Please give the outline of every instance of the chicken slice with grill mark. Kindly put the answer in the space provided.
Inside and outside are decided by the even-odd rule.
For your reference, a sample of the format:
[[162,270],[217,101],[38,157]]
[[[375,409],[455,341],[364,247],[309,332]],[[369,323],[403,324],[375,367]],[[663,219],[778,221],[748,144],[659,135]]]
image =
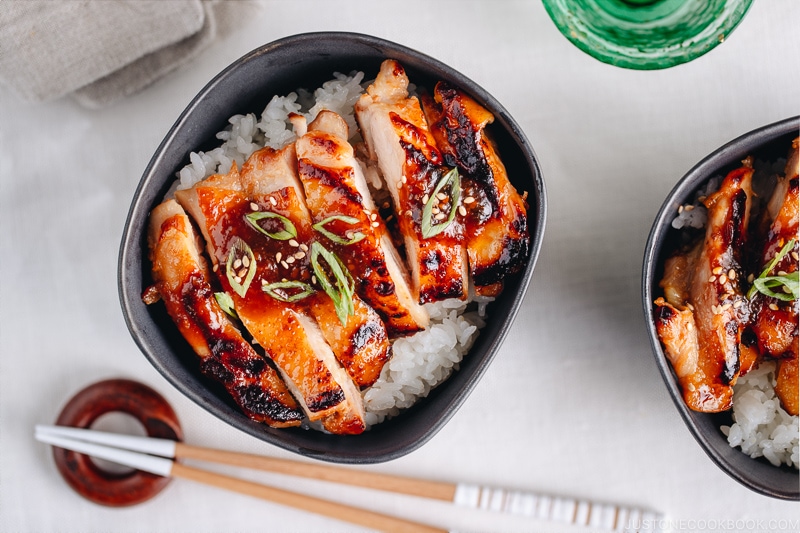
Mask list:
[[[741,291],[742,277],[741,255],[748,226],[753,168],[748,163],[727,175],[717,192],[708,197],[704,203],[709,212],[704,241],[685,258],[674,258],[665,264],[665,273],[662,285],[668,298],[675,299],[669,302],[661,298],[656,301],[656,326],[664,348],[677,372],[680,367],[682,374],[679,379],[687,405],[694,410],[704,412],[718,412],[730,409],[732,402],[732,387],[740,372],[740,346],[742,330],[747,318],[747,306]],[[697,343],[683,342],[686,335],[696,335],[688,331],[681,332],[676,324],[677,319],[683,323],[683,328],[696,331]]]
[[245,414],[253,420],[264,422],[272,427],[287,427],[300,425],[303,415],[296,402],[276,371],[243,337],[216,301],[211,285],[206,262],[200,252],[201,245],[184,210],[173,200],[167,200],[152,211],[149,222],[148,240],[155,289],[165,304],[167,311],[183,336],[201,359],[201,369],[203,373],[220,381]]
[[390,336],[409,335],[427,327],[429,320],[427,312],[413,297],[408,274],[383,220],[379,215],[360,165],[356,159],[351,145],[347,142],[348,134],[346,122],[338,115],[330,111],[322,111],[309,126],[308,131],[296,141],[299,175],[313,220],[333,235],[327,236],[318,232],[317,237],[344,262],[356,279],[357,294],[369,305],[376,310],[385,323]]
[[462,184],[464,198],[466,238],[469,267],[476,293],[483,296],[497,296],[502,290],[504,277],[519,271],[525,263],[529,247],[529,234],[527,226],[527,205],[509,180],[507,172],[498,154],[496,146],[486,132],[486,126],[494,120],[494,116],[469,96],[445,82],[437,82],[433,96],[426,95],[422,97],[423,108],[434,138],[448,165],[457,165],[464,176]]
[[[441,155],[429,130],[418,99],[408,95],[408,79],[402,66],[394,60],[385,60],[375,80],[355,104],[355,113],[371,158],[377,162],[392,196],[399,230],[403,237],[407,262],[410,270],[416,299],[420,303],[434,302],[450,298],[466,299],[468,284],[468,265],[462,216],[457,214],[459,189],[457,194],[451,193],[452,187],[440,187],[439,196],[433,195],[438,184],[452,183],[446,180],[449,169],[444,167]],[[425,217],[425,204],[432,201],[430,217]],[[429,225],[436,227],[436,233],[424,227]],[[455,215],[450,223],[445,225],[451,213]]]
[[[797,300],[784,301],[758,292],[753,299],[754,317],[752,327],[760,354],[778,360],[776,393],[787,411],[794,415],[798,414],[798,329],[798,308],[800,304]],[[798,169],[798,139],[794,139],[784,175],[779,180],[767,206],[766,215],[770,220],[760,264],[769,265],[779,252],[794,238],[794,244],[767,275],[790,274],[798,270],[798,255],[800,248],[798,241],[798,224],[800,207]]]
[[[373,384],[391,353],[391,349],[386,328],[377,313],[356,295],[352,296],[352,312],[343,319],[332,299],[324,291],[318,291],[303,301],[308,307],[310,313],[321,328],[322,334],[347,373],[359,388]],[[289,217],[301,233],[310,236],[303,240],[298,239],[293,266],[304,271],[309,275],[313,274],[311,262],[318,239],[320,234],[312,228],[311,215],[305,202],[302,185],[297,174],[297,160],[293,147],[288,147],[279,152],[266,150],[249,159],[242,169],[243,185],[253,198],[273,194],[278,190],[286,191],[296,205]],[[328,267],[323,259],[317,264]]]
[[[315,321],[308,313],[302,301],[280,301],[261,288],[286,281],[310,283],[310,270],[292,255],[301,251],[288,239],[272,239],[255,226],[275,234],[286,229],[285,219],[291,221],[294,212],[304,209],[293,188],[276,186],[270,193],[256,196],[244,188],[239,172],[234,168],[229,174],[212,176],[187,190],[176,192],[176,197],[197,222],[205,236],[211,257],[223,288],[232,297],[237,314],[247,329],[275,363],[311,422],[348,418],[352,410],[359,411],[360,401],[354,406],[353,397],[358,395],[357,389],[338,363]],[[256,157],[274,163],[265,170],[272,170],[279,180],[281,155],[266,149],[253,155],[243,169]],[[330,430],[339,433],[357,433],[364,430],[363,420],[361,424],[338,425]],[[310,228],[296,227],[295,242],[311,240]],[[278,293],[289,299],[298,294],[298,289],[282,288]],[[246,216],[255,212],[269,214],[266,218],[251,223]],[[247,290],[243,291],[251,265],[255,265]],[[247,257],[249,265],[236,265]],[[229,259],[233,259],[229,276]],[[271,157],[264,157],[267,150]]]

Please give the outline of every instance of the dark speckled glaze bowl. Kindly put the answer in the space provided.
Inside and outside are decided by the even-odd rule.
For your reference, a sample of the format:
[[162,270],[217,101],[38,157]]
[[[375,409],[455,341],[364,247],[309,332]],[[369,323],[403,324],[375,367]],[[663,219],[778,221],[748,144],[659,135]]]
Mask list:
[[[403,46],[374,37],[349,33],[312,33],[288,37],[263,46],[242,57],[216,76],[188,105],[155,152],[134,195],[121,243],[118,280],[122,308],[130,333],[146,357],[168,381],[197,404],[238,429],[271,444],[312,458],[341,463],[377,463],[403,456],[425,443],[450,419],[475,386],[495,356],[514,319],[530,281],[543,236],[546,205],[544,185],[538,162],[521,128],[492,96],[471,80],[441,62]],[[230,115],[251,112],[260,113],[273,95],[284,95],[301,87],[312,89],[331,78],[334,72],[364,71],[366,79],[373,78],[385,58],[397,59],[417,86],[432,87],[437,80],[445,80],[465,90],[494,114],[496,120],[490,127],[512,181],[519,191],[528,191],[531,244],[526,269],[508,279],[504,293],[488,307],[489,321],[456,373],[408,411],[358,436],[337,436],[300,428],[274,429],[248,419],[227,396],[225,390],[199,373],[198,359],[165,312],[163,305],[145,306],[140,297],[151,281],[146,244],[146,227],[150,210],[160,202],[192,151],[207,150],[219,144],[214,135],[225,128]]]
[[770,161],[786,157],[792,139],[798,136],[800,129],[800,117],[793,117],[750,132],[724,145],[701,161],[683,177],[669,194],[658,213],[648,239],[644,257],[642,281],[642,295],[646,322],[653,351],[666,385],[681,416],[696,440],[713,461],[726,473],[753,491],[772,497],[790,500],[800,500],[800,476],[797,470],[785,466],[778,468],[763,459],[752,459],[737,448],[730,447],[719,426],[731,424],[730,413],[706,414],[693,411],[684,403],[676,376],[664,353],[655,328],[653,301],[663,293],[658,285],[663,273],[663,262],[676,247],[678,231],[670,227],[679,205],[692,202],[695,192],[714,176],[723,175],[737,167],[746,156],[752,155],[759,159]]

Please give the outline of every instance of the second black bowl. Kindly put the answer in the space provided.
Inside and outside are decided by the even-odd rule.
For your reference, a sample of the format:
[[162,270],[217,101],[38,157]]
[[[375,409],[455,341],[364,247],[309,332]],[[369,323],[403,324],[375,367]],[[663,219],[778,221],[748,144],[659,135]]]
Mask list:
[[800,475],[796,469],[785,466],[776,467],[762,459],[753,459],[729,445],[720,427],[731,424],[730,413],[710,414],[696,412],[686,407],[677,378],[664,352],[655,328],[653,302],[662,292],[658,284],[663,274],[663,262],[676,247],[679,231],[672,228],[671,224],[680,205],[692,203],[695,192],[715,176],[723,175],[741,165],[741,160],[750,155],[762,160],[772,161],[785,157],[792,139],[797,137],[800,126],[800,118],[794,117],[750,132],[724,145],[701,161],[684,176],[666,198],[655,220],[646,245],[642,278],[642,293],[645,316],[654,355],[671,396],[686,425],[705,452],[722,470],[747,487],[759,493],[776,498],[800,500]]

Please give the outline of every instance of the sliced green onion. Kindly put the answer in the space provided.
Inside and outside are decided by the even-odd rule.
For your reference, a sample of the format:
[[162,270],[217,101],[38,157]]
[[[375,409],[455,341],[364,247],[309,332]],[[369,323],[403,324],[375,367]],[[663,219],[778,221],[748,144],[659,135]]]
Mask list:
[[[257,211],[246,214],[245,217],[248,222],[255,229],[273,239],[280,240],[288,240],[297,237],[297,230],[293,223],[287,218],[277,213],[266,211]],[[282,223],[283,229],[276,232],[270,232],[264,229],[258,222],[263,219],[276,219]]]
[[[760,292],[765,295],[780,299],[784,301],[791,301],[799,298],[797,284],[797,272],[788,275],[772,276],[767,276],[775,267],[793,248],[795,244],[795,239],[790,239],[774,257],[757,278],[754,280],[753,285],[747,293],[747,298],[752,299],[756,292]],[[786,293],[777,293],[771,290],[780,285],[788,287],[793,297]]]
[[342,215],[333,215],[313,225],[314,229],[325,236],[332,241],[344,245],[350,245],[358,242],[366,237],[366,235],[359,231],[353,232],[351,237],[342,237],[326,229],[325,225],[333,221],[340,221],[349,224],[356,224],[360,222],[358,218]]
[[[226,264],[226,276],[232,288],[240,297],[244,297],[256,273],[256,260],[252,250],[247,243],[238,237],[234,237],[231,248],[229,252]],[[246,269],[243,276],[238,274],[244,269]],[[236,264],[238,259],[242,264]]]
[[[460,181],[460,176],[455,166],[440,179],[423,208],[422,220],[421,224],[422,236],[426,239],[437,235],[442,232],[451,224],[455,217],[460,201],[461,192]],[[439,223],[434,223],[432,210],[434,206],[440,200],[436,197],[448,183],[450,188],[450,210],[448,218]]]
[[[786,275],[764,277],[754,280],[754,287],[763,294],[782,301],[790,301],[797,300],[800,296],[800,279],[798,275],[800,271],[796,271]],[[779,293],[773,290],[783,287]]]
[[223,311],[234,318],[239,318],[234,308],[234,303],[232,297],[228,293],[224,292],[215,292],[214,296],[217,302]]
[[[342,325],[346,324],[348,316],[354,314],[354,297],[355,283],[347,268],[335,254],[327,250],[317,242],[313,242],[311,249],[311,264],[320,285],[334,303],[337,315]],[[327,268],[333,276],[332,280],[322,264],[321,259],[325,261]]]
[[[283,302],[294,302],[305,298],[315,291],[309,284],[298,281],[285,281],[268,284],[263,284],[261,288],[263,292],[276,299]],[[300,292],[293,292],[287,291],[287,289],[299,291]]]

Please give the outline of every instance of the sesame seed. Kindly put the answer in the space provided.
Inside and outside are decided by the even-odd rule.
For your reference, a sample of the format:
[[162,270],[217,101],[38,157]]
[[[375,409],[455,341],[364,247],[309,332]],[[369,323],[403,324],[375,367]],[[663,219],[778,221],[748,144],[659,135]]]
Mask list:
[[687,323],[686,327],[688,331],[692,331],[694,328],[693,324],[690,322],[688,323]]
[[789,294],[792,292],[790,288],[790,287],[784,285],[783,288],[783,292]]
[[464,199],[464,204],[466,204],[468,205],[475,202],[475,198],[471,196],[469,196]]
[[442,220],[448,216],[443,213],[437,213],[434,218],[437,220]]
[[681,214],[683,212],[684,208],[684,206],[683,205],[679,205],[678,209],[678,213]]
[[720,312],[723,312],[728,310],[731,309],[732,305],[731,303],[726,303],[720,307]]
[[398,181],[396,185],[397,190],[398,189],[401,189],[403,187],[403,183],[402,181]]
[[716,280],[716,276],[714,276],[712,275],[708,280],[709,283],[714,283]]
[[247,270],[248,269],[244,268],[240,270],[239,269],[238,276],[241,278],[245,278],[247,274]]
[[685,211],[691,211],[696,207],[693,205],[688,205],[685,207]]
[[292,256],[290,256],[286,258],[285,261],[287,264],[291,264],[295,262],[295,258]]
[[241,284],[242,282],[242,281],[241,277],[237,276],[234,276],[234,279],[236,283]]
[[305,257],[306,253],[301,251],[294,254],[294,257],[297,259],[302,259]]
[[727,275],[730,280],[734,280],[736,277],[736,273],[734,269],[730,269],[728,272],[728,275]]
[[433,207],[432,209],[432,213],[434,214],[438,214],[442,211],[437,207]]
[[299,242],[294,239],[290,239],[288,243],[289,243],[290,246],[295,247],[299,247]]
[[288,269],[289,268],[287,262],[285,261],[280,261],[280,263],[283,267]]
[[245,267],[249,267],[250,263],[249,257],[247,256],[243,256],[241,260],[242,265]]
[[719,266],[715,268],[712,271],[713,274],[717,275],[721,274],[723,269],[721,268],[723,267]]
[[458,209],[459,213],[463,216],[466,216],[467,212],[465,207],[462,204]]
[[277,262],[280,262],[282,258],[282,254],[281,252],[277,252],[275,257]]
[[250,205],[250,209],[253,211],[259,211],[259,207],[257,203],[251,202]]
[[778,306],[774,303],[770,303],[768,308],[774,311],[778,311],[779,310]]
[[375,227],[376,228],[380,226],[380,223],[376,221],[371,223],[372,227]]
[[743,304],[743,301],[741,300],[736,300],[733,305],[734,308],[736,309],[740,308]]
[[277,206],[277,201],[274,197],[270,197],[269,199],[270,203],[274,206]]
[[372,213],[370,216],[370,218],[373,222],[374,221],[377,219],[377,215],[376,213]]
[[345,237],[348,239],[352,239],[354,236],[354,231],[352,230],[347,230],[345,233]]
[[791,255],[796,261],[800,260],[800,255],[798,255],[798,252],[794,251],[790,253],[792,254]]
[[407,210],[405,213],[405,214],[407,217],[411,217],[413,213],[412,212],[411,210]]
[[299,248],[305,252],[307,252],[309,248],[308,247],[306,244],[301,243],[299,247],[301,247]]
[[408,177],[404,176],[402,178],[402,183],[405,183],[403,184],[407,183],[407,178]]
[[219,268],[219,266],[218,264],[214,264],[212,268],[213,273],[214,272],[217,272]]
[[780,270],[778,273],[779,276],[786,276],[787,274],[788,273],[783,270]]
[[423,196],[422,201],[422,203],[425,204],[427,204],[430,198],[430,197],[427,193]]
[[240,259],[236,259],[233,263],[233,268],[235,269],[239,269],[242,265],[242,260]]
[[748,283],[752,283],[754,280],[754,274],[750,274],[747,278]]
[[317,283],[317,279],[315,275],[312,275],[312,276],[311,280],[312,284],[316,284]]
[[694,392],[696,389],[695,385],[691,383],[689,383],[687,387],[689,391]]
[[439,192],[436,196],[440,201],[443,201],[447,199],[447,195],[443,193]]
[[694,311],[695,308],[694,307],[691,303],[687,303],[687,308],[692,311]]
[[718,280],[721,285],[725,285],[727,283],[728,279],[726,275],[725,274],[721,274],[718,279]]

